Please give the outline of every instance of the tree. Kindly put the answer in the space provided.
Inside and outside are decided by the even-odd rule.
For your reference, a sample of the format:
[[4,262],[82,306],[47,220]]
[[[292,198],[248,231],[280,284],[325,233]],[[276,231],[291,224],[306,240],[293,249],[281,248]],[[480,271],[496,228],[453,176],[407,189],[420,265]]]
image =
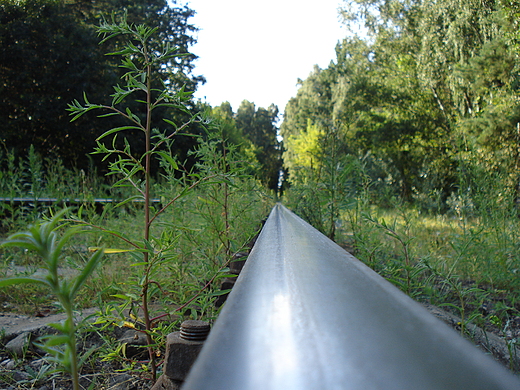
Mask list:
[[68,102],[86,92],[97,97],[99,89],[106,90],[105,84],[116,78],[111,73],[98,49],[97,40],[88,28],[77,23],[66,11],[65,7],[54,1],[43,2],[34,0],[29,0],[23,3],[3,3],[0,9],[0,23],[1,54],[0,76],[2,80],[0,102],[3,108],[1,112],[1,131],[3,143],[22,152],[33,143],[39,152],[45,154],[52,152],[59,154],[66,161],[74,161],[77,157],[76,152],[78,147],[83,154],[89,152],[93,146],[93,137],[82,129],[68,124],[69,120],[65,110]]
[[260,166],[257,176],[267,188],[278,191],[279,187],[280,175],[283,167],[282,160],[282,146],[277,137],[278,133],[278,129],[276,125],[278,118],[278,109],[275,105],[271,105],[268,109],[262,108],[256,109],[255,104],[248,101],[244,100],[238,109],[235,117],[237,129],[243,133],[254,145],[254,152]]
[[[355,133],[354,141],[363,140],[370,149],[399,170],[402,178],[408,182],[403,188],[406,193],[442,192],[445,199],[456,187],[461,165],[474,164],[489,175],[504,169],[512,174],[519,166],[517,129],[519,106],[517,91],[518,79],[518,35],[515,31],[520,6],[513,2],[497,0],[492,1],[430,0],[425,1],[403,0],[346,0],[343,14],[347,22],[362,23],[370,35],[367,43],[373,52],[368,82],[379,84],[371,95],[372,109],[363,109],[363,127]],[[347,103],[364,95],[350,89],[347,95]],[[503,182],[504,187],[510,187],[511,183]],[[352,64],[340,68],[349,70]]]
[[236,147],[238,152],[244,152],[245,155],[249,154],[254,160],[253,153],[253,149],[254,147],[252,141],[246,137],[242,130],[238,128],[234,115],[235,115],[229,102],[225,102],[220,105],[211,109],[211,115],[217,120],[222,132],[223,139],[227,144],[232,144]]
[[[286,109],[281,131],[286,149],[284,153],[284,161],[289,174],[289,181],[291,185],[289,196],[296,211],[331,239],[335,238],[337,222],[340,218],[340,213],[354,204],[354,199],[363,179],[359,162],[355,153],[356,145],[349,141],[348,132],[355,121],[355,112],[344,99],[348,93],[350,81],[338,72],[339,68],[331,65],[325,70],[316,67],[306,80],[302,81],[296,97],[291,99]],[[347,69],[354,70],[354,65]],[[353,94],[347,97],[354,98]]]
[[[110,11],[121,13],[126,9],[130,21],[159,27],[159,38],[153,43],[153,49],[158,51],[167,43],[178,47],[178,52],[184,54],[160,69],[164,83],[174,89],[182,85],[193,91],[202,78],[192,75],[194,55],[189,52],[189,46],[195,42],[192,34],[196,29],[187,22],[194,12],[187,7],[170,7],[165,0],[141,1],[127,1],[105,0],[96,2],[49,0],[27,0],[23,1],[4,1],[0,7],[0,75],[2,79],[0,99],[2,106],[0,130],[2,141],[7,147],[15,149],[22,156],[32,143],[39,153],[46,156],[54,152],[70,165],[86,166],[88,161],[83,157],[92,151],[95,138],[100,135],[100,125],[97,119],[85,120],[70,124],[66,109],[68,102],[81,98],[84,92],[90,99],[105,103],[118,79],[124,73],[110,58],[103,55],[108,47],[99,47],[93,26],[98,24],[103,16],[110,18]],[[193,140],[186,136],[179,144],[181,152],[193,145]],[[161,116],[183,115],[166,110]],[[111,47],[116,52],[121,45],[115,40]],[[153,125],[165,127],[162,122]]]

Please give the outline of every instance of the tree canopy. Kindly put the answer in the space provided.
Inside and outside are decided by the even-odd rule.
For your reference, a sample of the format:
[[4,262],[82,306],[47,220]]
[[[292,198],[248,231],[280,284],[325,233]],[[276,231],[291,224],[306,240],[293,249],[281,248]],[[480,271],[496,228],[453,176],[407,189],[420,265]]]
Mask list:
[[266,108],[256,108],[254,103],[245,100],[240,104],[235,117],[237,128],[251,141],[254,146],[254,151],[256,158],[260,164],[259,177],[264,185],[270,189],[277,190],[279,186],[280,175],[282,170],[282,146],[277,136],[278,132],[277,122],[278,120],[278,108],[273,104]]
[[[118,42],[100,45],[94,27],[104,18],[116,17],[123,12],[127,13],[129,22],[142,23],[158,27],[155,49],[159,50],[166,43],[177,47],[184,56],[160,70],[164,82],[174,88],[185,85],[186,89],[194,91],[203,78],[192,74],[196,56],[189,51],[195,40],[193,34],[197,29],[188,22],[194,12],[186,6],[177,6],[175,2],[160,0],[145,1],[105,0],[93,2],[53,0],[3,1],[0,7],[0,77],[2,81],[0,86],[1,122],[0,126],[1,140],[6,148],[13,149],[23,155],[32,144],[41,155],[57,154],[70,165],[75,164],[79,166],[89,161],[84,156],[93,150],[95,138],[101,134],[107,125],[106,117],[101,123],[95,118],[71,123],[66,109],[68,103],[85,95],[93,101],[109,102],[113,89],[123,73],[114,60],[105,53],[117,50]],[[180,114],[165,112],[165,116],[174,116]],[[187,138],[186,144],[194,143]]]
[[315,171],[323,168],[327,156],[331,155],[331,144],[326,140],[335,139],[334,151],[363,159],[374,187],[381,183],[390,184],[396,194],[410,200],[438,196],[444,199],[462,186],[464,172],[478,168],[490,175],[498,171],[503,172],[503,186],[513,192],[518,184],[519,146],[518,130],[520,102],[518,98],[518,45],[517,18],[520,7],[508,1],[412,0],[345,0],[342,12],[346,23],[353,27],[361,24],[367,33],[365,37],[352,37],[339,42],[336,49],[336,58],[326,70],[317,68],[302,82],[298,93],[287,105],[281,131],[285,144],[284,160],[293,184],[302,183],[312,176],[309,169]]
[[[344,0],[341,13],[349,27],[363,26],[366,36],[349,36],[336,45],[336,57],[326,69],[315,67],[286,106],[280,129],[278,107],[257,108],[253,102],[243,101],[234,113],[228,102],[211,109],[224,128],[223,135],[260,164],[256,175],[268,188],[278,189],[281,172],[294,185],[320,183],[346,164],[345,156],[362,161],[374,188],[384,184],[397,196],[410,200],[439,198],[445,200],[456,190],[468,185],[467,173],[475,170],[491,175],[500,174],[503,186],[510,192],[519,192],[520,142],[519,60],[520,48],[519,18],[520,5],[507,0]],[[94,2],[75,0],[4,0],[0,5],[0,68],[1,140],[5,148],[14,149],[23,155],[32,144],[41,155],[56,154],[69,164],[79,166],[87,164],[84,156],[93,150],[95,139],[105,128],[118,125],[105,118],[101,124],[96,118],[70,123],[66,108],[68,103],[85,95],[89,100],[109,103],[114,89],[123,73],[113,58],[104,54],[117,51],[121,44],[117,39],[99,46],[94,27],[102,20],[126,13],[129,23],[143,23],[158,27],[153,49],[159,51],[167,44],[175,46],[182,55],[158,70],[157,84],[194,91],[204,78],[193,74],[195,56],[190,50],[197,28],[189,23],[194,11],[187,6],[164,0],[102,0]],[[192,137],[180,137],[176,145],[182,161],[193,156],[187,152],[195,143]],[[182,122],[185,114],[165,109],[156,116]],[[165,131],[173,131],[162,121],[152,125]],[[188,132],[201,133],[200,127],[192,126]],[[197,110],[202,107],[194,101],[190,107]],[[137,136],[128,131],[127,138]]]

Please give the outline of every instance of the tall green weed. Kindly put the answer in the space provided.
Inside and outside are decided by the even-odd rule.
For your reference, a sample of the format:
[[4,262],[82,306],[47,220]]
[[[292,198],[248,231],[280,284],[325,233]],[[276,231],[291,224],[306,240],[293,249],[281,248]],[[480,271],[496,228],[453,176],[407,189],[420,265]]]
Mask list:
[[[235,192],[249,190],[234,155],[232,146],[227,145],[221,134],[209,133],[209,137],[201,140],[196,156],[199,162],[191,171],[177,157],[175,151],[177,138],[194,124],[205,125],[208,121],[203,114],[193,115],[188,108],[192,93],[181,88],[173,91],[169,83],[161,79],[159,70],[181,56],[175,48],[167,44],[158,52],[149,46],[150,39],[157,29],[141,25],[129,25],[124,18],[120,21],[105,22],[99,29],[104,41],[119,36],[126,38],[127,44],[113,55],[121,57],[121,68],[125,69],[124,86],[116,86],[111,105],[92,104],[85,95],[84,102],[75,101],[68,107],[74,121],[93,110],[102,112],[101,117],[116,116],[124,121],[123,125],[107,130],[98,138],[96,152],[109,164],[109,175],[116,178],[115,187],[130,189],[134,194],[118,203],[117,208],[136,200],[142,201],[143,211],[139,237],[130,237],[124,231],[108,231],[102,227],[89,225],[120,239],[120,247],[111,249],[110,253],[127,253],[135,271],[135,281],[127,286],[127,292],[113,296],[124,301],[118,309],[139,306],[142,314],[134,313],[137,322],[141,324],[146,337],[152,382],[156,379],[158,343],[160,337],[155,328],[158,317],[151,314],[150,303],[168,296],[182,303],[188,293],[191,297],[177,309],[185,308],[194,301],[197,315],[207,315],[215,294],[211,285],[225,275],[225,269],[237,245],[231,230],[236,212],[231,202]],[[212,248],[211,242],[218,242],[218,250],[194,251],[195,245],[189,246],[191,254],[184,251],[181,241],[189,233],[196,233],[205,230],[206,241],[199,248]],[[153,128],[154,118],[164,112],[182,111],[188,118],[184,123],[177,123],[167,118],[162,118],[169,130]],[[126,136],[128,131],[139,134],[145,152],[136,152],[138,145],[132,144]],[[156,187],[152,184],[154,161],[158,162],[162,184]],[[163,278],[169,270],[171,277],[181,276],[182,286],[173,285]],[[195,220],[185,211],[177,215],[178,205],[199,211]],[[159,205],[151,202],[155,190],[162,201]],[[198,203],[211,204],[211,208],[197,207]],[[185,276],[194,276],[191,283]],[[107,318],[104,323],[111,323],[113,319]],[[194,263],[198,272],[191,271]],[[199,220],[204,227],[199,229]],[[201,194],[194,198],[193,193]],[[207,256],[200,261],[200,256]]]

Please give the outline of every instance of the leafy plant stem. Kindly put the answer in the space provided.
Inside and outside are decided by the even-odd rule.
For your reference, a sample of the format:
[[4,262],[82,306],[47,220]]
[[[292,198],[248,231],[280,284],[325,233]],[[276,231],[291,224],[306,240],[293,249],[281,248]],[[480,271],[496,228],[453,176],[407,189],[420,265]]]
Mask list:
[[408,237],[404,238],[399,234],[395,228],[388,225],[384,220],[380,222],[372,217],[367,217],[367,219],[373,223],[379,228],[386,232],[387,235],[395,239],[400,245],[403,251],[404,261],[405,265],[406,285],[405,291],[408,295],[411,291],[411,275],[412,269],[410,255],[409,251],[409,247],[411,239]]
[[[223,203],[223,213],[225,225],[225,229],[224,242],[223,242],[225,249],[225,254],[227,259],[231,259],[231,245],[229,237],[230,230],[229,215],[229,203],[228,205],[229,197],[229,189],[228,182],[224,180],[223,187],[224,194]],[[222,155],[223,161],[222,161],[224,169],[224,173],[227,174],[228,166],[226,158],[227,157],[226,148],[226,143],[224,139],[223,144],[223,151]]]
[[[144,238],[145,242],[149,242],[150,234],[150,186],[151,166],[150,162],[151,154],[151,125],[152,113],[151,80],[151,65],[149,62],[146,67],[147,81],[147,87],[146,102],[147,110],[145,136],[145,183],[144,226]],[[145,272],[145,277],[142,289],[142,304],[145,326],[147,331],[146,335],[153,382],[156,380],[156,367],[155,356],[152,345],[153,341],[150,334],[151,328],[150,314],[148,307],[148,293],[150,269],[149,251],[144,252]],[[144,49],[145,59],[148,55],[146,49],[146,45],[144,45]]]
[[[60,334],[46,336],[42,339],[46,340],[41,347],[52,355],[52,359],[62,366],[63,371],[70,373],[74,390],[79,390],[79,365],[76,344],[76,332],[77,328],[74,322],[74,298],[79,290],[90,276],[100,261],[103,251],[98,251],[94,253],[85,265],[79,275],[70,280],[60,280],[58,273],[58,262],[62,254],[62,250],[71,238],[78,233],[78,228],[68,228],[58,239],[57,226],[66,209],[55,215],[51,220],[30,227],[29,231],[12,235],[0,245],[4,247],[11,246],[23,248],[27,250],[35,251],[46,263],[47,274],[43,277],[11,277],[0,280],[0,287],[5,287],[17,284],[34,284],[43,285],[51,289],[65,311],[66,317],[64,324],[59,323],[51,324]],[[60,344],[65,347],[63,349],[57,348]]]
[[67,321],[72,321],[69,328],[68,341],[69,347],[71,351],[71,369],[73,388],[75,390],[79,390],[79,369],[77,353],[76,349],[76,345],[75,328],[73,320],[74,317],[72,304],[66,306]]
[[[183,304],[174,310],[177,312],[181,311],[185,308],[198,297],[201,296],[199,295],[211,286],[211,285],[219,275],[221,271],[228,267],[232,259],[230,257],[229,260],[217,270],[214,274],[202,288],[187,301]],[[151,323],[152,323],[168,315],[168,313],[165,313],[151,319]]]

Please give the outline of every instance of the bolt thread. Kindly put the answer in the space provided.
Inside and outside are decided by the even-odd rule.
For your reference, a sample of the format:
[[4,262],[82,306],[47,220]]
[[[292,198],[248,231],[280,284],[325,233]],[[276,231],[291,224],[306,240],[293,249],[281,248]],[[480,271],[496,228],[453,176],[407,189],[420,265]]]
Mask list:
[[185,320],[181,325],[180,334],[180,338],[191,341],[204,341],[207,337],[209,333],[210,329],[210,325],[206,322],[197,320]]

